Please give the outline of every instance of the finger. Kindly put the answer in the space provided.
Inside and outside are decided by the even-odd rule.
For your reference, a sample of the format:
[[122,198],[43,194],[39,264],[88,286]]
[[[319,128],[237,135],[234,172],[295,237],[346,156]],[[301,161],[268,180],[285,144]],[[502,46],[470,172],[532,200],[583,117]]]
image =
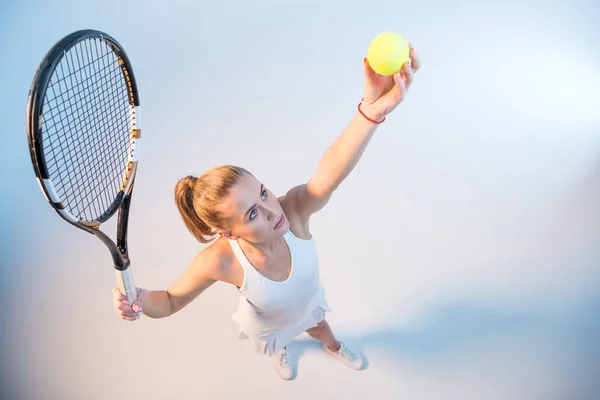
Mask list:
[[119,315],[123,318],[128,317],[126,318],[131,318],[141,316],[142,314],[142,312],[134,312],[130,310],[118,310]]
[[416,52],[412,43],[410,40],[406,40],[406,41],[408,45],[409,50],[409,54],[410,58],[414,58],[413,57],[416,53]]
[[410,60],[404,64],[403,69],[404,74],[405,78],[404,80],[405,82],[405,87],[407,91],[410,87],[414,78],[414,73],[411,67],[411,63]]
[[416,51],[412,46],[410,49],[410,58],[412,62],[412,71],[415,72],[419,70],[421,66],[421,61],[419,56]]
[[138,311],[133,310],[132,307],[126,304],[119,303],[116,307],[116,309],[122,312],[135,313]]
[[114,287],[112,291],[113,297],[114,298],[120,301],[127,298],[123,295],[118,287]]
[[117,313],[121,316],[127,316],[131,317],[139,314],[142,312],[136,312],[131,309],[131,307],[124,305],[120,304],[115,304],[113,308],[114,308]]
[[364,67],[364,71],[365,75],[368,79],[376,79],[376,73],[372,68],[367,58],[365,57],[363,60]]
[[393,75],[394,82],[395,82],[397,87],[403,90],[405,89],[406,83],[404,79],[404,66],[402,69]]
[[393,75],[393,78],[396,84],[394,88],[394,101],[397,102],[401,101],[406,91],[406,88],[405,83],[401,75],[401,71],[399,71]]
[[129,312],[118,311],[118,315],[123,319],[130,319],[137,318],[141,317],[142,314],[141,313]]
[[114,304],[115,309],[132,312],[134,311],[136,312],[141,310],[133,310],[133,307],[126,301],[128,300],[123,300],[121,301],[115,301]]

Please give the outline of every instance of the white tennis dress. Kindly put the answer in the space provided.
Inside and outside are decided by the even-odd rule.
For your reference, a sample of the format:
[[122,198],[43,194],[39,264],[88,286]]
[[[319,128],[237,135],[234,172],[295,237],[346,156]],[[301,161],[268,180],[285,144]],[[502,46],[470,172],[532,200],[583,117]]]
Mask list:
[[249,339],[256,351],[269,356],[277,353],[297,336],[308,329],[315,326],[324,319],[325,311],[331,311],[324,296],[324,290],[319,279],[319,267],[317,250],[313,239],[308,240],[300,239],[289,230],[283,236],[291,253],[291,273],[285,281],[277,282],[265,277],[254,268],[247,258],[236,239],[229,241],[236,256],[244,271],[244,279],[242,287],[238,289],[241,295],[238,309],[233,315],[233,319],[239,326],[239,339]]

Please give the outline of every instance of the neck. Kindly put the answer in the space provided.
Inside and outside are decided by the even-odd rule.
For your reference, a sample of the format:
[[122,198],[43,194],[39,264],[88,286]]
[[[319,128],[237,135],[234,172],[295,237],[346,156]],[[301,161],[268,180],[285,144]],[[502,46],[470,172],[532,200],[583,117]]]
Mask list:
[[270,257],[276,254],[280,251],[282,247],[285,243],[285,239],[282,237],[280,237],[275,239],[270,242],[264,242],[260,243],[256,242],[252,242],[242,238],[239,238],[240,246],[245,246],[244,252],[248,255],[248,249],[252,256],[261,257]]

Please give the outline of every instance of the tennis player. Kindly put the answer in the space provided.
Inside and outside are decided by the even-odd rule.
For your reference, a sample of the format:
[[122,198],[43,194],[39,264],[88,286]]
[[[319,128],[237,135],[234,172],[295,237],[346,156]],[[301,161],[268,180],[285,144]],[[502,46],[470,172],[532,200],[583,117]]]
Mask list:
[[238,166],[224,165],[213,167],[198,177],[186,176],[176,184],[175,200],[184,222],[190,232],[200,243],[214,242],[198,253],[183,276],[166,290],[150,290],[137,288],[138,297],[132,306],[117,288],[113,288],[114,308],[123,320],[134,321],[145,315],[152,318],[164,318],[179,311],[218,280],[235,286],[241,295],[238,309],[233,317],[239,326],[239,338],[248,339],[257,352],[271,357],[281,379],[292,379],[295,370],[289,361],[287,346],[295,337],[306,331],[312,337],[322,342],[322,350],[352,369],[361,370],[364,362],[361,356],[337,339],[325,318],[325,313],[330,311],[320,279],[317,251],[309,227],[310,217],[326,205],[336,189],[354,168],[379,125],[403,101],[422,62],[411,46],[409,61],[393,77],[376,74],[364,58],[365,85],[362,102],[349,125],[324,154],[313,177],[305,184],[295,186],[278,198],[250,172]]

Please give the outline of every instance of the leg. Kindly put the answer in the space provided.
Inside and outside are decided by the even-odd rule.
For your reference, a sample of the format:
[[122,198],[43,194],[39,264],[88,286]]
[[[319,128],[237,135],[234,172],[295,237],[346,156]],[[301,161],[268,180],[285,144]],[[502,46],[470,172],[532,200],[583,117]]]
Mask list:
[[306,331],[310,336],[320,341],[326,345],[331,351],[336,352],[340,349],[340,344],[336,339],[329,325],[325,319],[315,327],[311,328]]

